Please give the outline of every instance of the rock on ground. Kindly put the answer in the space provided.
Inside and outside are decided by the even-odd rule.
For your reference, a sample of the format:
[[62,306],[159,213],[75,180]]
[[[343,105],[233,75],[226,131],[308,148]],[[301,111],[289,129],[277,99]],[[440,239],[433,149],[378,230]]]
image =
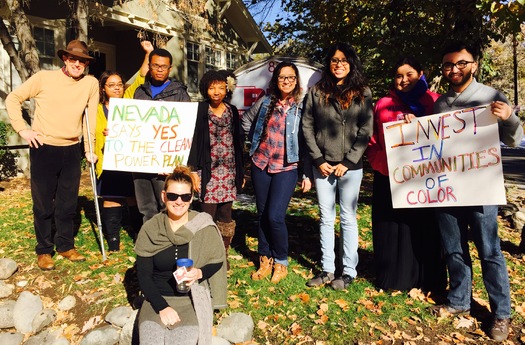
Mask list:
[[68,345],[71,343],[67,339],[61,336],[55,332],[50,332],[46,330],[36,335],[30,337],[23,345]]
[[0,333],[0,344],[5,345],[21,345],[24,337],[22,333],[16,332],[18,333]]
[[42,311],[43,307],[42,301],[39,296],[34,296],[31,292],[27,291],[23,291],[20,295],[15,305],[13,315],[15,328],[22,333],[29,333],[33,330],[32,326],[32,322],[36,315],[37,315]]
[[106,315],[105,320],[111,324],[122,328],[129,320],[131,317],[133,313],[133,309],[131,307],[127,306],[121,306],[113,309]]
[[0,281],[0,298],[5,298],[9,296],[13,293],[14,289],[15,288],[13,284],[8,284],[1,280]]
[[136,331],[135,326],[136,317],[138,313],[138,310],[133,310],[132,314],[129,318],[127,322],[122,328],[119,339],[119,345],[131,345],[133,341],[133,332]]
[[63,311],[67,311],[70,310],[76,306],[76,299],[74,296],[70,295],[69,295],[65,297],[58,303],[58,309]]
[[13,317],[14,307],[16,303],[14,300],[8,300],[0,304],[0,329],[6,328],[10,328],[14,327],[14,321]]
[[223,338],[217,336],[213,336],[212,339],[211,345],[231,345],[231,343]]
[[9,258],[1,258],[0,261],[0,280],[4,280],[9,278],[15,273],[18,268],[17,263],[13,260]]
[[120,329],[113,326],[104,326],[106,327],[99,328],[91,331],[84,337],[80,343],[80,345],[114,345],[118,343],[119,337]]
[[54,322],[56,319],[57,314],[56,313],[53,309],[43,309],[40,313],[35,316],[32,322],[32,331],[33,333],[37,333],[39,332],[47,326]]
[[252,339],[253,335],[254,325],[253,319],[249,315],[242,313],[233,313],[222,320],[220,324],[217,327],[217,335],[233,343],[243,343]]

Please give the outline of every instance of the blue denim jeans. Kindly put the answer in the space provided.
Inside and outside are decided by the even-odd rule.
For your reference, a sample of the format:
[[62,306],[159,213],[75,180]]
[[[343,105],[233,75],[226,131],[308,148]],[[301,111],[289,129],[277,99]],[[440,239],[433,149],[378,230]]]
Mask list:
[[[30,148],[31,190],[33,204],[34,224],[37,242],[36,249],[36,254],[52,254],[55,247],[58,252],[64,252],[74,248],[74,238],[75,234],[74,219],[77,213],[77,204],[81,172],[81,158],[82,154],[80,145],[60,146],[43,145],[38,148]],[[54,217],[56,232],[53,238],[52,223]]]
[[447,297],[449,306],[458,309],[470,309],[472,294],[472,262],[469,251],[467,230],[470,227],[481,264],[483,281],[488,294],[492,313],[497,319],[510,318],[510,285],[505,259],[501,251],[497,220],[497,206],[469,206],[467,207],[440,208],[436,209],[449,274],[450,286]]
[[162,210],[163,210],[165,206],[161,198],[161,193],[163,189],[166,176],[148,173],[140,173],[132,172],[135,191],[135,195],[139,211],[143,216],[143,223],[150,219]]
[[339,194],[340,216],[340,244],[339,253],[341,254],[343,273],[355,278],[357,275],[356,267],[358,263],[358,228],[356,216],[358,197],[363,173],[363,169],[353,170],[348,170],[343,176],[338,177],[333,174],[327,177],[323,177],[317,168],[314,167],[314,176],[320,211],[320,240],[322,255],[322,269],[326,272],[335,273],[335,231],[334,226],[336,215],[336,195]]
[[297,182],[298,176],[297,169],[278,173],[268,173],[267,170],[262,170],[252,164],[251,174],[256,200],[258,219],[258,255],[274,258],[274,262],[288,266],[288,232],[285,221],[286,212]]

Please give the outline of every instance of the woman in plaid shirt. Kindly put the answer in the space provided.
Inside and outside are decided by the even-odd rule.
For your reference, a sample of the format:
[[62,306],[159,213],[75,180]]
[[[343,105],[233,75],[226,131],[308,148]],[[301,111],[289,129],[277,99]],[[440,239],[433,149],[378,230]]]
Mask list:
[[[302,139],[300,131],[301,111],[301,93],[298,70],[294,63],[284,61],[275,66],[266,97],[262,98],[243,115],[242,126],[252,143],[249,153],[252,161],[251,177],[255,192],[259,224],[258,229],[259,240],[258,245],[258,252],[260,256],[260,268],[252,274],[252,279],[261,280],[273,273],[271,280],[274,285],[287,276],[288,258],[288,233],[285,221],[286,210],[293,194],[298,177],[298,164],[301,159],[299,147]],[[302,191],[307,192],[311,187],[310,177],[303,176],[302,185]]]

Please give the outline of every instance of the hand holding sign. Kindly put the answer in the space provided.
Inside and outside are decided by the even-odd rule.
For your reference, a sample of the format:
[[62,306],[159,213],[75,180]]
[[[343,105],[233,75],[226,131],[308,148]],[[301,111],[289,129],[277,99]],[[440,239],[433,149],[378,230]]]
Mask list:
[[194,102],[161,102],[118,98],[112,98],[109,105],[108,118],[108,132],[104,149],[104,155],[103,170],[110,170],[164,174],[172,171],[174,166],[186,164],[193,137],[198,103]]

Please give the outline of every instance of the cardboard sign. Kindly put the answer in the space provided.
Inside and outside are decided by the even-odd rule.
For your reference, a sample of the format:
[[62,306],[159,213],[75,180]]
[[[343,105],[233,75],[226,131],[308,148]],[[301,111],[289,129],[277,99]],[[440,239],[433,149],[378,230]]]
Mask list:
[[109,131],[104,148],[103,170],[110,170],[153,173],[171,173],[175,165],[186,165],[192,141],[196,121],[198,102],[180,102],[152,101],[117,98],[111,98],[109,103],[108,126]]
[[497,117],[492,114],[489,106],[482,106],[416,118],[410,123],[400,121],[383,124],[393,204],[393,208],[493,205],[506,203]]

